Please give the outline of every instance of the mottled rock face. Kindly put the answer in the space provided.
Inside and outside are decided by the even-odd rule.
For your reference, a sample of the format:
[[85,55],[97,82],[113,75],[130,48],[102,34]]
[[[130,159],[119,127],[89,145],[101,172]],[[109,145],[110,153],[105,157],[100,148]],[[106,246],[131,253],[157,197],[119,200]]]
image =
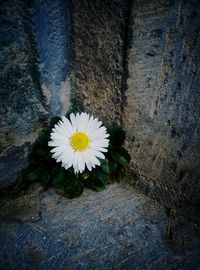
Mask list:
[[71,67],[70,64],[71,60],[70,53],[70,30],[71,26],[70,22],[69,5],[69,1],[61,0],[54,1],[54,0],[43,1],[33,0],[32,18],[33,22],[33,32],[35,37],[36,45],[39,57],[39,68],[41,80],[40,81],[41,87],[43,92],[46,97],[46,102],[51,115],[64,115],[69,107],[70,93],[70,81],[69,76]]
[[[0,119],[1,143],[0,147],[1,155],[1,176],[0,185],[7,184],[14,180],[18,171],[25,166],[25,157],[27,154],[27,146],[26,142],[34,139],[36,130],[39,128],[41,120],[45,118],[46,110],[43,102],[43,98],[38,79],[38,75],[36,67],[36,53],[34,49],[31,31],[31,24],[26,3],[22,1],[2,1],[0,6],[1,18],[0,30],[1,34],[0,57],[0,63],[1,67],[0,71],[1,83],[0,89],[1,111]],[[17,164],[16,157],[23,162],[21,164]]]
[[73,45],[73,87],[75,91],[77,101],[81,108],[88,112],[90,112],[97,116],[107,124],[118,123],[120,122],[121,114],[121,93],[122,75],[123,53],[123,37],[125,2],[120,0],[111,1],[105,0],[101,1],[73,0],[72,3]]
[[[0,76],[1,80],[0,91],[0,99],[1,105],[0,112],[0,160],[1,164],[0,169],[0,186],[9,184],[15,180],[17,175],[27,164],[27,155],[31,145],[37,136],[38,131],[43,123],[53,114],[60,114],[66,111],[69,105],[69,68],[65,68],[69,63],[68,59],[69,43],[68,34],[69,28],[65,25],[68,18],[68,9],[64,5],[64,12],[61,12],[63,3],[58,1],[54,6],[52,0],[42,6],[42,1],[37,1],[38,4],[27,1],[13,0],[15,1],[1,1],[0,6],[0,32],[1,36],[0,45]],[[37,20],[37,24],[31,24],[35,17]],[[57,22],[59,17],[59,23]]]
[[31,25],[30,18],[27,18],[28,13],[26,4],[19,1],[10,2],[5,0],[1,4],[1,30],[0,62],[1,68],[0,72],[1,80],[1,130],[1,136],[3,136],[1,143],[1,151],[14,140],[28,134],[37,123],[45,111],[42,102],[42,94],[38,82],[38,76],[36,66],[35,67],[36,56],[30,34]]
[[0,70],[1,82],[1,122],[0,126],[1,136],[1,176],[0,185],[12,182],[18,173],[26,164],[28,150],[42,123],[52,115],[65,113],[69,106],[70,88],[72,88],[72,101],[82,109],[95,115],[109,125],[116,123],[122,123],[127,132],[126,145],[132,155],[131,176],[137,174],[137,186],[170,205],[172,201],[189,211],[191,205],[199,205],[200,179],[200,132],[199,128],[200,108],[200,79],[199,75],[200,45],[200,1],[163,0],[145,1],[99,0],[45,1],[40,0],[26,1],[1,1],[1,39]]
[[127,133],[127,146],[132,156],[132,170],[136,172],[140,179],[138,183],[139,188],[150,190],[155,196],[168,201],[172,199],[181,203],[182,207],[188,208],[190,203],[199,206],[199,196],[200,186],[199,182],[200,170],[200,131],[199,127],[200,109],[200,79],[199,75],[200,69],[199,65],[200,55],[200,8],[199,1],[134,1],[132,11],[132,38],[131,47],[128,51],[128,75],[126,97],[126,104],[124,104],[123,123]]
[[103,191],[99,193],[86,189],[81,197],[71,200],[59,195],[52,189],[41,192],[41,186],[34,186],[24,195],[14,199],[0,201],[0,237],[1,241],[0,250],[0,261],[1,269],[15,270],[20,269],[27,269],[31,270],[40,269],[72,270],[77,269],[83,270],[94,269],[102,270],[113,269],[119,270],[148,269],[158,270],[163,269],[177,269],[181,270],[192,269],[200,269],[200,238],[192,223],[172,215],[168,216],[164,207],[128,186],[124,188],[118,184],[111,184]]

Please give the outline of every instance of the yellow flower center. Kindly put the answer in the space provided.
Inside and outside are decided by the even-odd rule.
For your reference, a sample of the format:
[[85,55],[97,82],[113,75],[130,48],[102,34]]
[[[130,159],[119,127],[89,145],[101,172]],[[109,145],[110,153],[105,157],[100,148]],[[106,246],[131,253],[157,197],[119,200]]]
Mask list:
[[88,147],[90,140],[88,136],[88,135],[83,132],[77,132],[71,136],[70,141],[71,146],[76,150],[81,151],[85,150]]

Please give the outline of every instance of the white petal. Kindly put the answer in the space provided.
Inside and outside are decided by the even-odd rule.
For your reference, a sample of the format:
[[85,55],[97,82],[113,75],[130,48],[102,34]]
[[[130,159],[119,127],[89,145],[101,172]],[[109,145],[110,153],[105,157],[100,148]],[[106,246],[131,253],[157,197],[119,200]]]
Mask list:
[[82,117],[81,114],[77,113],[75,116],[76,122],[76,130],[79,131],[80,131],[80,126],[82,121]]
[[58,138],[56,139],[55,139],[49,142],[48,145],[51,146],[56,146],[54,147],[59,146],[68,145],[69,143],[66,138],[66,140],[65,140]]
[[87,162],[86,164],[89,171],[93,170],[92,169],[92,165],[91,167],[90,162]]
[[72,152],[74,151],[66,151],[62,153],[61,158],[62,156],[62,160],[64,163],[68,163],[72,160],[73,160],[74,153]]
[[71,167],[72,166],[70,166],[67,164],[65,164],[64,167],[66,170]]
[[70,161],[69,159],[68,166],[71,167],[73,165],[75,156],[73,155],[71,159]]
[[64,116],[62,116],[62,120],[64,124],[67,129],[71,134],[75,132],[74,131],[72,127],[72,125],[68,119]]
[[95,144],[95,146],[108,147],[109,140],[107,139],[96,139],[98,140],[94,140],[89,144],[92,146],[94,146]]
[[62,153],[56,160],[56,162],[61,162],[63,160],[62,155]]
[[78,165],[79,169],[81,172],[85,170],[85,163],[83,159],[83,153],[81,152],[79,152],[78,159]]
[[110,135],[106,134],[106,128],[104,127],[102,127],[98,129],[91,134],[90,135],[92,139],[103,139],[109,136]]
[[90,162],[91,167],[93,168],[97,167],[95,165],[95,163]]
[[89,171],[93,170],[92,169],[92,168],[89,161],[88,156],[88,150],[82,152],[83,159]]
[[93,155],[101,159],[105,159],[105,155],[99,151],[93,149],[92,152]]
[[57,153],[53,153],[52,157],[57,160],[60,155]]
[[74,154],[73,164],[74,172],[76,168],[77,170],[78,166],[78,153],[77,150]]
[[91,136],[93,132],[97,130],[102,124],[102,123],[100,120],[99,122],[97,118],[93,119],[95,120],[91,119],[90,120],[87,127],[87,131],[90,136]]
[[66,136],[66,133],[57,125],[55,125],[55,127],[51,130],[55,133],[63,136]]
[[94,145],[90,145],[90,148],[93,149],[94,149],[101,152],[107,152],[108,150],[106,148]]
[[85,131],[86,129],[88,133],[93,127],[94,125],[94,118],[92,115],[91,118],[90,116],[87,124],[85,128]]
[[79,173],[79,171],[77,167],[74,168],[74,173],[77,174]]
[[90,162],[91,163],[92,163],[99,166],[100,165],[100,161],[94,156],[92,152],[91,152],[89,153],[88,154],[88,158]]
[[68,130],[63,122],[62,122],[58,124],[59,126],[64,132],[66,136],[70,137],[72,133]]
[[49,151],[52,153],[57,153],[59,156],[62,152],[63,153],[64,150],[62,146],[59,146],[55,147]]
[[55,132],[53,133],[59,134],[65,137],[71,137],[71,135],[72,133],[68,130],[64,124],[64,123],[62,124],[56,124],[54,127],[54,129],[51,129]]
[[86,127],[88,123],[89,119],[89,115],[85,113],[81,113],[79,121],[79,131],[80,131],[86,132]]
[[51,133],[50,137],[52,140],[52,141],[56,139],[61,140],[59,141],[63,141],[63,143],[67,141],[68,141],[67,137],[64,136],[60,134],[56,133]]
[[53,147],[60,146],[54,141],[49,141],[48,144],[48,146]]
[[77,129],[76,118],[73,112],[72,114],[71,112],[70,117],[70,118],[73,130],[75,131],[73,132],[77,132]]

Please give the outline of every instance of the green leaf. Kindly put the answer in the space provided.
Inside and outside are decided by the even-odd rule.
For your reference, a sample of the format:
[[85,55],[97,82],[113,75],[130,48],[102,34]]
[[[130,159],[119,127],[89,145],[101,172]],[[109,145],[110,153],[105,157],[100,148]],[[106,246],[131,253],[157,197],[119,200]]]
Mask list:
[[36,181],[40,178],[41,174],[41,168],[39,168],[35,169],[36,170],[29,172],[31,173],[27,173],[25,176],[25,180],[26,179],[29,181]]
[[117,163],[112,161],[109,161],[109,167],[110,173],[115,173],[117,170]]
[[105,186],[103,185],[98,185],[100,186],[96,185],[92,185],[92,187],[95,191],[99,192],[105,189]]
[[37,157],[46,157],[47,153],[48,152],[43,149],[38,149],[36,150],[35,151],[35,155],[37,155]]
[[51,174],[50,174],[46,171],[41,177],[40,179],[42,184],[47,187],[51,185],[49,184],[52,184],[52,179]]
[[126,159],[127,162],[130,162],[131,158],[130,154],[128,152],[125,148],[120,148],[118,151],[119,154]]
[[83,172],[81,176],[82,180],[87,180],[90,176],[89,172],[84,172],[84,174]]
[[67,181],[64,187],[64,190],[66,194],[67,194],[69,198],[73,198],[77,197],[81,195],[83,191],[83,187],[80,181],[80,179],[73,178],[75,179],[70,179],[70,181]]
[[59,170],[59,171],[55,176],[52,183],[55,188],[63,188],[65,184],[66,180],[66,176],[65,172],[64,172],[61,170]]
[[103,172],[99,170],[95,170],[94,172],[93,170],[92,177],[95,179],[93,180],[98,180],[98,182],[102,183],[104,185],[106,184],[108,179],[108,175]]
[[125,139],[125,132],[121,127],[117,126],[116,126],[114,127],[113,127],[109,129],[108,130],[109,135],[110,145],[112,148],[118,148],[124,143]]
[[119,164],[123,166],[129,165],[127,164],[129,163],[122,155],[118,154],[120,153],[112,152],[112,154],[111,154],[114,161],[115,161]]
[[50,135],[48,131],[46,130],[42,130],[39,132],[38,139],[39,143],[43,145],[46,145],[48,142],[50,138]]
[[49,151],[46,150],[42,148],[37,148],[33,150],[32,150],[30,154],[29,155],[29,160],[30,164],[35,164],[35,166],[42,166],[46,164],[52,163],[52,159],[49,155]]
[[101,164],[100,168],[103,169],[101,170],[107,174],[111,173],[110,172],[109,164],[107,159],[99,159],[101,163]]

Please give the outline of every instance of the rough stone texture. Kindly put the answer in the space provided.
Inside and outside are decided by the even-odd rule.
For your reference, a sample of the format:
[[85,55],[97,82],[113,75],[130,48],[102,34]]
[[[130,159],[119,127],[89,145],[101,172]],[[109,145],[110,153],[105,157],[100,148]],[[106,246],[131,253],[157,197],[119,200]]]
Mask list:
[[[1,175],[4,175],[4,179],[0,179],[0,185],[7,184],[16,179],[16,173],[27,164],[25,162],[27,153],[27,143],[34,140],[35,134],[46,114],[46,110],[43,101],[43,96],[39,84],[36,64],[36,53],[34,49],[33,41],[31,31],[31,23],[28,8],[27,1],[13,0],[15,1],[1,1],[0,6],[0,31],[1,35],[0,48],[0,76],[1,80],[0,91],[1,112],[0,117],[0,145]],[[18,157],[21,163],[14,161]]]
[[1,35],[0,48],[0,64],[1,68],[0,73],[1,82],[0,91],[1,112],[0,119],[0,179],[0,186],[8,185],[16,179],[22,169],[26,167],[27,163],[27,155],[31,145],[37,136],[38,131],[43,123],[52,115],[60,115],[66,113],[69,106],[70,82],[69,83],[70,63],[70,25],[69,6],[68,1],[29,1],[15,0],[13,1],[1,1],[0,6],[1,20],[0,31]]
[[[0,30],[1,35],[0,48],[1,83],[0,90],[1,111],[0,120],[1,143],[0,148],[0,186],[11,183],[26,165],[28,150],[35,138],[43,120],[51,115],[64,113],[69,105],[70,83],[75,94],[73,102],[78,104],[80,108],[92,113],[109,125],[122,122],[127,132],[127,147],[132,155],[131,174],[140,177],[135,186],[162,200],[170,207],[174,205],[183,209],[186,214],[196,217],[200,201],[199,197],[200,187],[200,133],[199,129],[200,107],[199,76],[200,42],[200,1],[162,0],[156,1],[88,0],[56,1],[50,0],[46,1],[40,0],[27,1],[11,0],[0,2],[1,21]],[[131,43],[128,34],[128,27],[132,36]],[[128,77],[126,90],[125,85],[126,74]],[[73,52],[70,51],[70,43],[73,47]],[[71,67],[71,56],[74,63]],[[73,68],[72,76],[69,74]]]
[[127,147],[130,151],[132,156],[131,170],[138,175],[140,180],[135,184],[140,188],[165,201],[169,206],[174,203],[186,213],[195,218],[199,207],[200,177],[200,130],[199,126],[200,112],[200,64],[200,1],[171,1],[167,0],[155,1],[133,1],[132,14],[132,22],[130,26],[132,33],[132,39],[128,53],[128,72],[127,89],[125,93],[126,101],[124,105],[123,122],[124,126],[127,131]]
[[31,142],[27,142],[20,146],[12,146],[10,147],[5,151],[3,153],[0,157],[0,185],[2,186],[6,186],[12,183],[21,172],[28,164],[28,154],[31,146]]
[[72,78],[73,86],[76,96],[76,101],[81,108],[95,115],[108,124],[116,123],[120,123],[121,117],[121,91],[122,83],[123,61],[123,35],[125,16],[125,1],[119,0],[110,1],[106,0],[100,1],[96,0],[92,1],[86,0],[72,0],[72,21],[73,29],[72,33],[73,63],[73,74]]
[[168,217],[164,208],[147,197],[136,192],[129,186],[123,187],[118,184],[111,184],[103,191],[99,193],[88,190],[79,198],[71,200],[60,196],[52,189],[42,192],[40,187],[36,186],[26,194],[13,200],[1,202],[0,216],[1,220],[0,225],[0,269],[8,270],[17,269],[44,269],[86,269],[100,269],[104,270],[111,269],[128,269],[133,270],[150,269],[154,270],[167,269],[187,270],[191,269],[196,270],[200,268],[200,238],[197,232],[198,228],[172,213]]
[[71,21],[70,23],[69,1],[61,0],[56,1],[52,0],[45,1],[41,0],[33,0],[33,13],[34,33],[40,62],[39,66],[41,77],[41,85],[43,92],[47,99],[47,102],[51,115],[61,115],[65,114],[69,107],[70,93],[70,71],[71,67],[70,34]]

